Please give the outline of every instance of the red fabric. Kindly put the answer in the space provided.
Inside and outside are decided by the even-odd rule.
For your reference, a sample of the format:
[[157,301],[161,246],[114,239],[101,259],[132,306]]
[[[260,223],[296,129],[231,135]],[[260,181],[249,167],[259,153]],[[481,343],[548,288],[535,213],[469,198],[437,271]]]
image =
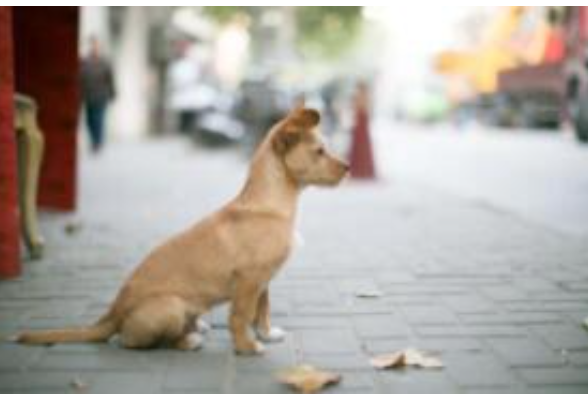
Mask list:
[[74,210],[76,205],[77,123],[79,109],[78,98],[78,27],[79,13],[77,7],[14,7],[15,73],[15,83],[18,91],[35,98],[39,106],[39,123],[45,137],[45,151],[40,180],[39,195],[39,205],[46,207],[66,211]]
[[13,91],[12,22],[12,7],[0,7],[0,278],[8,278],[17,276],[20,272],[20,244],[19,240],[20,234],[19,220],[16,140],[13,127]]
[[371,179],[375,178],[375,171],[372,147],[369,131],[369,117],[366,111],[361,109],[356,110],[355,123],[352,133],[352,142],[350,156],[350,173],[351,177],[359,179]]

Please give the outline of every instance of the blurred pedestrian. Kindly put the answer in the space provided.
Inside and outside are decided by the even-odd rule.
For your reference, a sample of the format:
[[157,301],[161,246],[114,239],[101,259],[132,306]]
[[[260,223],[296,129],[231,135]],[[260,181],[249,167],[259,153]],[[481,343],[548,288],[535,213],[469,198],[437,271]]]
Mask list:
[[89,50],[88,55],[81,60],[81,98],[84,108],[86,125],[89,133],[91,145],[91,150],[96,153],[102,149],[105,139],[105,117],[108,104],[115,98],[115,86],[112,68],[109,62],[102,54],[100,43],[96,37],[91,37],[89,41]]
[[369,87],[367,83],[361,82],[357,87],[354,98],[354,122],[352,130],[352,141],[350,155],[350,176],[357,179],[374,179],[376,175],[370,133],[370,123],[369,119],[370,107],[370,98]]

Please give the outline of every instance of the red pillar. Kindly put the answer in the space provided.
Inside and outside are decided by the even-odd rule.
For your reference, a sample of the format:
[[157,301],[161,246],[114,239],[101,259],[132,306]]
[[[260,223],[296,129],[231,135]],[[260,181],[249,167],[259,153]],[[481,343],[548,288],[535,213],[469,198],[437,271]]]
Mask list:
[[15,84],[17,91],[32,96],[39,104],[39,124],[45,136],[45,151],[40,180],[39,197],[39,204],[45,207],[65,211],[74,210],[76,206],[77,120],[79,111],[78,98],[78,37],[79,11],[78,7],[13,7],[14,11],[15,73]]
[[0,278],[8,278],[16,276],[20,273],[19,239],[20,235],[18,212],[18,197],[16,140],[13,127],[13,73],[12,18],[12,7],[0,7]]

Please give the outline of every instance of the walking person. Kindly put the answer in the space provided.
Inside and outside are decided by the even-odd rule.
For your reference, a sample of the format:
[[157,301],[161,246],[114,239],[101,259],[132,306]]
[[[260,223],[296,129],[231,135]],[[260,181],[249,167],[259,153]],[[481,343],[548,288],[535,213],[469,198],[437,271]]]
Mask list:
[[95,36],[90,39],[90,48],[87,56],[81,60],[81,98],[85,113],[85,121],[89,133],[92,152],[97,153],[102,149],[105,139],[105,117],[108,104],[115,98],[115,87],[113,74],[111,66],[107,59],[103,57],[99,41]]

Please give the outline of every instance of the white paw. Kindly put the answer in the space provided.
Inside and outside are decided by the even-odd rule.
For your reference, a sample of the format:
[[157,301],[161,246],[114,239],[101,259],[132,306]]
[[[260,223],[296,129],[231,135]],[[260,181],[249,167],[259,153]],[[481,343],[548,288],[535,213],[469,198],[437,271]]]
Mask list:
[[259,342],[255,341],[253,344],[253,347],[251,347],[243,349],[235,349],[236,353],[239,355],[246,356],[250,356],[261,355],[265,352],[265,348],[263,344]]
[[201,319],[198,319],[197,324],[197,332],[204,334],[208,333],[211,329],[211,325],[205,321]]
[[255,354],[263,354],[265,351],[265,346],[261,343],[256,341],[255,344]]
[[204,337],[200,334],[196,332],[192,332],[183,338],[179,347],[183,350],[196,350],[200,349],[203,345],[204,341]]
[[269,332],[263,332],[258,329],[257,334],[258,338],[264,342],[269,343],[273,343],[280,342],[284,340],[287,334],[282,328],[276,327],[271,327]]

